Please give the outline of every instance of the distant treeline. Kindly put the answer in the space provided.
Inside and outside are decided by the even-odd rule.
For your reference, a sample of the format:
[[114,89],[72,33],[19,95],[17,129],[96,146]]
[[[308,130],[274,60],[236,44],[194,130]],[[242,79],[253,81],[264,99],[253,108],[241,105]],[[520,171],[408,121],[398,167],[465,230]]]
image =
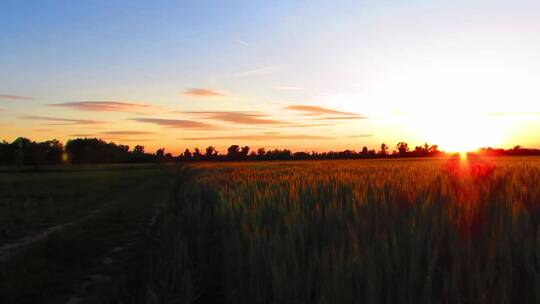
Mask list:
[[152,162],[156,160],[156,156],[153,154],[145,153],[143,146],[136,146],[131,152],[128,145],[120,145],[94,138],[80,138],[69,140],[64,146],[59,140],[50,140],[42,142],[36,142],[24,137],[19,137],[11,143],[4,141],[0,144],[0,163],[4,164],[27,165],[56,164],[65,163],[84,164],[107,163],[135,163]]
[[[147,153],[144,146],[136,145],[131,151],[129,146],[108,142],[95,138],[80,138],[68,140],[65,146],[58,140],[50,140],[42,142],[36,142],[23,137],[19,137],[11,143],[4,141],[0,143],[0,164],[33,165],[70,163],[78,164],[115,163],[138,163],[161,162],[190,161],[204,161],[287,160],[346,159],[381,158],[433,157],[446,155],[444,151],[439,151],[438,146],[425,144],[410,149],[408,144],[404,142],[399,142],[392,151],[384,142],[378,150],[363,147],[360,151],[350,150],[335,152],[319,152],[315,151],[307,152],[293,152],[288,149],[277,149],[267,150],[260,148],[253,150],[247,146],[231,145],[224,154],[211,145],[203,151],[197,148],[192,151],[188,149],[178,156],[174,156],[170,153],[165,153],[165,149],[159,149],[154,153]],[[528,149],[516,146],[511,149],[482,148],[473,154],[491,156],[517,156],[540,155],[540,149]]]

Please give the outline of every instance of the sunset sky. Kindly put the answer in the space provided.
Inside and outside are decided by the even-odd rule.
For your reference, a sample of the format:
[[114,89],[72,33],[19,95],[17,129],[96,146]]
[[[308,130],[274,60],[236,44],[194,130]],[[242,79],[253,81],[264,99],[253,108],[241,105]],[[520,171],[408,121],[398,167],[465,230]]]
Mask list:
[[143,144],[149,152],[164,146],[168,152],[179,153],[186,148],[215,146],[223,153],[230,144],[298,150],[360,150],[364,145],[376,149],[383,141],[393,148],[398,141],[407,141],[411,146],[434,142],[450,152],[482,146],[510,147],[518,144],[529,147],[540,147],[540,1],[194,1],[41,1],[1,0],[0,5],[0,139],[11,141],[20,136],[41,140],[56,138],[63,141],[75,137],[97,137],[127,145]]

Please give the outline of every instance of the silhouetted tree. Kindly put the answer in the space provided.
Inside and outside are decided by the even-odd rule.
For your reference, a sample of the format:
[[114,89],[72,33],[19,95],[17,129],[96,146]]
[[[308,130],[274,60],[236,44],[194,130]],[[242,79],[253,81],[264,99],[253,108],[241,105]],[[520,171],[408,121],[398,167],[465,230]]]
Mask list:
[[399,154],[401,155],[405,155],[409,150],[408,144],[404,142],[399,142],[396,146],[397,149]]
[[192,154],[189,149],[186,149],[183,154],[184,159],[189,160],[191,160],[192,156]]
[[202,154],[199,149],[199,148],[195,147],[197,148],[194,148],[193,157],[194,160],[198,160],[197,161],[202,159]]
[[128,162],[130,159],[129,146],[123,145],[119,145],[112,143],[106,143],[105,141],[95,138],[79,138],[77,139],[70,140],[66,143],[65,150],[69,156],[69,160],[73,163],[115,163]]
[[165,159],[165,149],[163,148],[161,148],[157,150],[155,154],[156,156],[156,161],[159,162],[163,162]]
[[362,148],[361,155],[365,157],[366,156],[368,155],[368,148],[365,146]]
[[240,147],[237,145],[231,145],[227,150],[227,159],[232,160],[238,160],[240,157]]
[[217,154],[217,152],[214,146],[208,146],[206,149],[205,153],[205,157],[210,160],[211,159],[213,159]]
[[245,146],[241,148],[240,154],[241,158],[246,159],[248,155],[250,150],[250,147],[246,146]]
[[141,145],[136,145],[133,150],[133,153],[140,154],[144,154],[145,152],[145,147]]
[[[63,155],[67,154],[70,162],[75,163],[112,163],[135,162],[150,162],[156,160],[163,162],[169,162],[175,160],[170,153],[165,153],[165,149],[158,149],[155,154],[145,153],[144,146],[136,145],[130,153],[129,146],[108,142],[95,138],[78,138],[67,141],[65,148],[59,140],[52,140],[41,142],[35,142],[27,138],[19,137],[11,143],[4,141],[0,142],[0,163],[4,164],[37,165],[44,163],[62,163]],[[203,156],[197,147],[192,154],[188,148],[175,159],[178,160],[249,160],[284,160],[295,159],[299,160],[310,159],[348,159],[384,157],[388,156],[388,146],[383,143],[379,152],[363,147],[360,153],[351,150],[322,152],[311,151],[311,153],[300,151],[293,153],[287,149],[275,149],[267,151],[263,148],[259,148],[256,152],[251,150],[248,146],[233,145],[228,148],[226,155],[220,155],[213,146],[207,147]],[[425,143],[410,151],[407,142],[398,142],[393,157],[431,157],[445,154],[438,150],[438,146]],[[540,150],[523,148],[518,145],[509,150],[495,149],[490,147],[482,148],[469,155],[488,155],[492,156],[507,155],[540,155]]]
[[380,147],[380,154],[383,155],[387,155],[388,147],[385,143],[382,143]]

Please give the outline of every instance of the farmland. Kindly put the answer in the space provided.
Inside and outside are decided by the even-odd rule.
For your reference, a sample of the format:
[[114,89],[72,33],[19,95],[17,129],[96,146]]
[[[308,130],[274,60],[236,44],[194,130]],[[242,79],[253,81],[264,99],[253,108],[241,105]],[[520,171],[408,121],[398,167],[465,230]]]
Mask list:
[[[205,162],[171,166],[95,170],[2,174],[2,241],[5,245],[61,223],[73,223],[60,231],[13,253],[0,272],[1,298],[14,303],[31,303],[38,299],[51,303],[63,303],[72,298],[88,273],[101,275],[116,284],[84,292],[79,301],[86,303],[114,302],[121,303],[509,303],[540,302],[540,158],[513,158],[476,159],[442,158],[433,159],[269,162]],[[122,247],[124,256],[113,257],[117,262],[106,267],[100,264],[111,249]]]
[[471,160],[466,163],[458,159],[448,160],[366,161],[229,164],[204,164],[192,168],[192,176],[158,220],[152,245],[153,249],[145,276],[144,299],[153,303],[188,302],[211,303],[529,303],[540,300],[540,237],[538,207],[540,203],[540,160],[530,159]]
[[74,303],[83,298],[90,303],[102,303],[104,299],[115,296],[130,268],[138,263],[137,254],[144,245],[141,240],[145,234],[149,223],[161,204],[169,197],[175,180],[172,169],[153,165],[90,165],[92,166],[51,167],[25,171],[3,170],[0,174],[0,303],[67,303],[70,299]]

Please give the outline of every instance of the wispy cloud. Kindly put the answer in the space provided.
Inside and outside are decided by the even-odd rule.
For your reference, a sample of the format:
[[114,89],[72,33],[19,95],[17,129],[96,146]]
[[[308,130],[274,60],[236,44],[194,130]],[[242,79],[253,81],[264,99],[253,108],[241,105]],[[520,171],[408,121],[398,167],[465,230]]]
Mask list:
[[49,125],[79,125],[77,124],[84,125],[93,125],[106,123],[102,121],[91,120],[79,119],[75,119],[59,118],[55,117],[39,116],[24,116],[20,119],[29,120],[41,121],[54,122]]
[[98,135],[94,134],[84,133],[80,133],[82,134],[70,134],[69,137],[77,137],[88,138],[99,137]]
[[155,110],[157,107],[147,104],[133,103],[129,102],[107,101],[81,101],[77,102],[69,102],[61,103],[49,104],[49,106],[56,107],[61,107],[70,108],[82,111],[114,112],[124,112],[141,114],[146,112],[150,110]]
[[368,119],[368,117],[366,116],[359,115],[356,115],[352,116],[332,116],[318,117],[313,119],[320,120],[351,120],[364,119]]
[[183,95],[195,97],[215,97],[224,96],[225,94],[219,91],[213,90],[214,89],[200,88],[191,88],[186,90],[183,94]]
[[[113,140],[119,142],[141,142],[150,141],[153,139],[143,138],[128,138],[116,137],[112,137],[102,136],[106,133],[95,134],[91,133],[81,133],[77,134],[70,134],[69,137],[76,138],[98,138],[104,140],[112,141]],[[122,135],[124,134],[120,134],[118,135]]]
[[344,138],[363,138],[372,137],[375,135],[371,134],[359,134],[357,135],[353,135],[347,136]]
[[0,100],[32,100],[35,98],[31,97],[15,95],[4,94],[0,94]]
[[245,41],[240,39],[236,39],[235,42],[235,43],[239,44],[243,46],[248,46],[249,44],[249,43]]
[[200,137],[195,137],[179,138],[185,140],[197,141],[208,140],[246,140],[255,141],[278,140],[330,140],[335,138],[323,136],[309,135],[301,135],[271,134],[257,134],[253,135],[249,135],[227,136]]
[[107,140],[113,140],[119,142],[134,142],[138,143],[139,142],[143,142],[152,141],[153,139],[135,138],[126,138],[108,137],[104,137],[100,139]]
[[259,68],[238,72],[232,75],[238,78],[243,77],[254,76],[265,75],[270,74],[276,71],[277,71],[277,67],[273,66],[270,66],[266,67]]
[[320,115],[340,115],[355,116],[360,115],[355,113],[335,110],[318,106],[306,105],[292,105],[284,108],[284,109],[289,110],[301,112],[305,115],[311,115],[315,116]]
[[134,118],[130,120],[146,123],[149,123],[166,127],[171,128],[197,129],[206,130],[217,129],[217,127],[213,125],[201,122],[194,121],[188,120],[166,119],[156,118]]
[[368,119],[369,117],[359,114],[355,113],[336,110],[322,107],[318,106],[306,105],[292,105],[284,108],[285,110],[289,110],[298,112],[305,117],[308,117],[313,120],[335,121],[338,120],[349,120]]
[[142,135],[155,134],[155,132],[143,131],[135,131],[126,130],[122,131],[109,131],[103,132],[100,134],[115,135]]
[[185,112],[183,113],[194,114],[200,117],[207,119],[217,120],[241,124],[257,125],[262,124],[268,125],[285,124],[289,124],[286,122],[267,118],[267,116],[263,114],[255,112],[243,112],[221,111],[203,111],[201,112],[194,111],[190,112]]
[[330,126],[334,126],[337,124],[331,123],[311,123],[307,124],[297,124],[283,125],[277,126],[275,127],[282,128],[300,128],[319,127]]

